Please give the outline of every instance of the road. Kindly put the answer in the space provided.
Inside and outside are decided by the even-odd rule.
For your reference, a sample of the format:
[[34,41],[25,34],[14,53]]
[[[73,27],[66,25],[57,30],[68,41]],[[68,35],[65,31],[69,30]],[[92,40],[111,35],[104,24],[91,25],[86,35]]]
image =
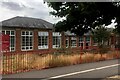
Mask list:
[[74,80],[78,79],[79,80],[81,77],[81,79],[85,79],[86,80],[85,78],[93,80],[93,79],[97,79],[98,80],[99,77],[99,79],[114,75],[120,74],[120,68],[119,70],[120,64],[120,59],[116,59],[114,60],[101,61],[99,62],[87,63],[76,65],[69,66],[63,67],[59,67],[55,68],[47,69],[36,71],[27,72],[23,73],[14,74],[6,75],[3,76],[3,80],[6,78],[40,78],[44,80],[56,80],[64,78],[65,80],[65,78],[72,79],[76,79]]

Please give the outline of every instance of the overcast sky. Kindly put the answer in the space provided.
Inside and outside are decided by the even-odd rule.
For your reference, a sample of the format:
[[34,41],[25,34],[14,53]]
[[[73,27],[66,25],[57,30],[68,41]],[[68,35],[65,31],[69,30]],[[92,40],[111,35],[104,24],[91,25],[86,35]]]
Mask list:
[[21,16],[30,17],[43,19],[52,23],[56,23],[57,21],[61,20],[60,18],[56,18],[48,13],[53,9],[49,8],[48,8],[47,4],[45,4],[44,5],[43,0],[0,0],[0,21],[1,21],[17,16]]
[[[57,18],[56,18],[48,13],[53,10],[46,5],[48,4],[44,4],[43,1],[44,0],[0,0],[0,21],[1,21],[17,16],[22,16],[29,17],[38,18],[48,21],[52,23],[55,23],[63,19]],[[112,27],[115,25],[113,24],[108,27]]]

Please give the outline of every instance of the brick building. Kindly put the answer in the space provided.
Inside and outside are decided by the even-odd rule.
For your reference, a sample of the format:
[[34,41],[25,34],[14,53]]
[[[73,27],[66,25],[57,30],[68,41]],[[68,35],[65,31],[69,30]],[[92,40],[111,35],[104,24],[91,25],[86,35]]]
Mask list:
[[[10,38],[10,43],[9,50],[10,48],[10,53],[14,53],[18,52],[22,53],[27,52],[32,52],[45,53],[52,52],[57,49],[60,48],[69,48],[77,50],[92,49],[92,48],[94,45],[92,38],[92,35],[89,33],[83,35],[85,36],[80,37],[76,36],[68,31],[67,32],[63,32],[59,33],[60,32],[54,32],[54,29],[53,24],[50,23],[41,19],[32,18],[26,17],[16,17],[3,21],[2,22],[2,34],[9,34]],[[112,43],[111,41],[110,45]],[[113,37],[112,39],[114,39]]]

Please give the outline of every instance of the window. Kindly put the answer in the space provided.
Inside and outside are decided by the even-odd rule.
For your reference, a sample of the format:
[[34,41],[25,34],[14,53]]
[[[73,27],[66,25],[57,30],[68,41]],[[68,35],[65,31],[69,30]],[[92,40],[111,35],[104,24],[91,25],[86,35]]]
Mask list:
[[84,41],[84,37],[79,37],[79,47],[83,46]]
[[22,50],[32,50],[33,48],[33,32],[31,31],[22,31],[21,37],[22,37],[21,41],[22,43],[22,47],[21,45]]
[[38,32],[38,49],[48,49],[48,32]]
[[89,49],[90,43],[86,43],[86,49]]
[[69,40],[70,39],[66,38],[66,48],[70,47],[69,46]]
[[53,32],[53,48],[60,48],[61,46],[61,34],[58,32]]
[[15,51],[15,31],[13,30],[3,30],[2,33],[4,34],[8,34],[10,37],[10,51]]
[[90,36],[86,36],[86,41],[89,42],[90,42]]
[[71,37],[71,47],[77,47],[76,40],[77,42],[77,38],[75,37]]
[[89,49],[90,43],[90,36],[86,36],[86,49]]

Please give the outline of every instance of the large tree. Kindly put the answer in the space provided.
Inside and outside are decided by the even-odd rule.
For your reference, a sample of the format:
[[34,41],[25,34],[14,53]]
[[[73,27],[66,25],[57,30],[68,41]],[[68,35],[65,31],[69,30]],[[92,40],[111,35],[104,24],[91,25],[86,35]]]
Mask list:
[[110,24],[111,24],[111,20],[114,19],[117,23],[116,28],[119,33],[120,33],[120,3],[118,2],[98,2],[100,3],[94,2],[88,2],[90,3],[86,2],[82,3],[83,2],[47,2],[49,7],[53,8],[53,11],[49,12],[53,15],[57,17],[61,17],[61,18],[65,17],[66,18],[62,21],[60,21],[54,25],[56,26],[55,27],[56,31],[65,31],[69,30],[69,31],[73,32],[78,35],[82,35],[90,30],[95,28],[97,26],[105,24],[106,26]]
[[[102,26],[98,26],[93,30],[92,34],[93,32],[93,36],[94,42],[98,43],[99,51],[101,53],[105,53],[109,50],[110,46],[108,45],[108,41],[109,41],[112,30],[113,29],[110,30],[109,28],[105,28],[107,27],[100,25]],[[106,45],[106,43],[107,43],[107,44]]]
[[105,44],[107,40],[108,41],[110,37],[112,31],[109,31],[109,28],[107,28],[104,26],[97,26],[96,29],[95,28],[93,32],[92,32],[93,34],[93,38],[95,42],[97,42],[99,47],[102,46],[107,45]]

